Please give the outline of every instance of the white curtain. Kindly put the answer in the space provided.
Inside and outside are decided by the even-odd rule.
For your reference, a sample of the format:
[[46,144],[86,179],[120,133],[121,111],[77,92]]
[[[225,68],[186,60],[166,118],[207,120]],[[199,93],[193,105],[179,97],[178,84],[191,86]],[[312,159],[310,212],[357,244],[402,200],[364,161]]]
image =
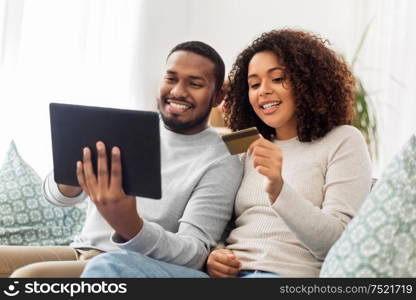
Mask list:
[[416,12],[414,0],[294,0],[290,1],[278,0],[68,0],[0,0],[0,159],[12,137],[23,156],[43,177],[52,167],[48,105],[51,101],[93,105],[145,109],[155,109],[155,97],[160,76],[168,52],[175,45],[186,40],[201,40],[210,44],[221,53],[229,70],[237,54],[260,33],[275,28],[290,27],[301,28],[318,33],[332,42],[331,46],[350,62],[366,25],[374,17],[370,31],[356,68],[376,104],[379,117],[380,143],[380,160],[375,169],[375,176],[416,128],[414,117],[416,113],[415,96],[415,37],[411,30],[415,28]]
[[14,139],[23,157],[43,176],[52,169],[48,103],[53,102],[60,102],[113,107],[140,107],[132,78],[136,36],[138,35],[138,18],[141,2],[133,0],[110,1],[106,0],[0,0],[1,21],[0,34],[1,47],[0,58],[0,97],[1,101],[0,118],[0,156],[2,157],[11,139]]
[[359,58],[357,71],[364,81],[370,96],[375,105],[379,123],[379,142],[380,156],[375,171],[376,176],[380,174],[387,164],[416,130],[416,55],[416,36],[414,32],[416,25],[416,1],[410,0],[367,0],[366,5],[367,19],[369,23],[369,31]]

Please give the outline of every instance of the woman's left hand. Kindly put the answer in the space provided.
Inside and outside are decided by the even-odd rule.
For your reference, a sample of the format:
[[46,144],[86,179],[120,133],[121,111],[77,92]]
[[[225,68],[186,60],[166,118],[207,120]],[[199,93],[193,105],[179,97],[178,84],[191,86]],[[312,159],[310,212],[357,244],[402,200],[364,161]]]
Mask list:
[[283,186],[283,179],[281,174],[283,157],[282,156],[282,152],[280,148],[271,142],[261,137],[261,138],[253,142],[248,149],[248,153],[252,155],[253,166],[257,171],[259,173],[266,177],[265,191],[268,193],[270,202],[273,204],[275,202],[281,191]]

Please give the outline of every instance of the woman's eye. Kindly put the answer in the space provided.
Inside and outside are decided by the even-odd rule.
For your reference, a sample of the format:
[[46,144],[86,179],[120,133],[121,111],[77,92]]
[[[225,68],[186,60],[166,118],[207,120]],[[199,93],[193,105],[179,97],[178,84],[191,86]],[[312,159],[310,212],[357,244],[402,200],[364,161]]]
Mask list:
[[250,87],[252,89],[256,89],[261,85],[257,83],[253,84],[251,84]]
[[276,78],[275,79],[274,77],[273,82],[275,82],[279,83],[284,81],[284,77],[278,77]]

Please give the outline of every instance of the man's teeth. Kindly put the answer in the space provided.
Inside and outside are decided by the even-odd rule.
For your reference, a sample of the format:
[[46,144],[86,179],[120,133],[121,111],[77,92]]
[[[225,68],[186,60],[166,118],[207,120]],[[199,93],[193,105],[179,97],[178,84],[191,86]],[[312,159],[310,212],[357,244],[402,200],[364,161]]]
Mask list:
[[176,103],[172,103],[171,101],[170,105],[174,108],[181,109],[188,109],[189,107],[189,106],[181,104]]
[[262,109],[266,109],[280,105],[282,102],[280,101],[277,102],[269,103],[261,106]]

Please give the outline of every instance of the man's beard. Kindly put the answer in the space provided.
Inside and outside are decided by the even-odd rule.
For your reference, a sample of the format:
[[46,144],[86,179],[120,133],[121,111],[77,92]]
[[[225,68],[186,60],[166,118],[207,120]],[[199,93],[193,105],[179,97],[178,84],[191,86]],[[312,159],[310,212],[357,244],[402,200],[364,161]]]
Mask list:
[[[161,115],[162,119],[165,125],[166,126],[172,130],[172,131],[179,132],[192,129],[198,126],[204,122],[206,121],[210,114],[211,109],[207,109],[204,113],[196,117],[195,119],[184,122],[178,121],[173,118],[167,118],[162,112]],[[210,108],[211,106],[212,105],[207,106]]]

